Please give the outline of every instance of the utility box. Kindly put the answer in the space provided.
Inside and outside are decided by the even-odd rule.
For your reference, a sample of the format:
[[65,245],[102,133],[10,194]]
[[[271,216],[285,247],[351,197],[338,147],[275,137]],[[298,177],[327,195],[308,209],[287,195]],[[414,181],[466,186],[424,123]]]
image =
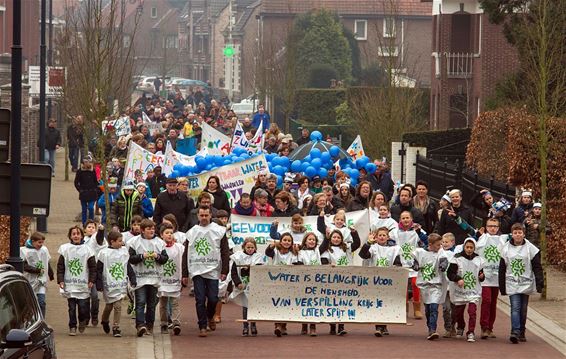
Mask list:
[[[32,217],[45,216],[49,215],[51,185],[52,177],[51,165],[45,164],[23,164],[21,167],[21,179],[20,183],[21,197],[21,216],[28,216]],[[10,171],[11,163],[0,163],[0,214],[6,215],[10,215],[10,199],[11,187],[10,183],[11,173]]]

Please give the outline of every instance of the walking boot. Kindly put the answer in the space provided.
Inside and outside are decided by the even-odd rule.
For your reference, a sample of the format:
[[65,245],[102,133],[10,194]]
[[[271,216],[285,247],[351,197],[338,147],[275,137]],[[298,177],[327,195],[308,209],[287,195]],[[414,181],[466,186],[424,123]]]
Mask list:
[[419,302],[413,302],[414,318],[417,319],[422,319],[423,317],[421,310],[421,303]]

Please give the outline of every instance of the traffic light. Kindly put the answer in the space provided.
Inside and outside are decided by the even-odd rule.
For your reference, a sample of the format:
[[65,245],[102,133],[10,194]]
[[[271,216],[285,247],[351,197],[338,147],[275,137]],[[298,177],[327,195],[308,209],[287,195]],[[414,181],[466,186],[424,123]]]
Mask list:
[[228,44],[229,45],[226,45],[223,51],[224,56],[227,57],[232,57],[235,53],[234,47],[232,45]]

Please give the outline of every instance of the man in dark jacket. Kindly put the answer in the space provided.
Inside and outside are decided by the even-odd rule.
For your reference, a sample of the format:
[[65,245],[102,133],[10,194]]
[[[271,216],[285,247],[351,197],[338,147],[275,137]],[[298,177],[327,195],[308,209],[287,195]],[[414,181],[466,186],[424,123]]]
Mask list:
[[413,218],[413,222],[417,223],[421,225],[421,227],[425,228],[425,221],[422,212],[412,204],[412,191],[408,188],[402,188],[399,193],[399,199],[400,203],[392,206],[390,211],[391,213],[391,217],[398,222],[400,221],[400,217],[401,213],[405,211],[409,211]]
[[79,160],[79,153],[82,161],[83,154],[84,142],[84,134],[83,127],[82,116],[78,116],[74,118],[72,124],[68,126],[67,131],[67,141],[69,149],[69,159],[73,173],[78,170]]
[[47,163],[51,165],[52,171],[52,175],[54,178],[55,164],[55,153],[57,149],[61,146],[61,135],[59,131],[56,127],[56,119],[50,119],[48,123],[48,127],[45,134],[45,159]]
[[310,132],[307,128],[303,128],[301,132],[301,136],[296,142],[298,146],[300,146],[309,142],[310,142]]
[[148,171],[147,176],[146,182],[149,186],[152,198],[156,198],[161,192],[163,187],[165,189],[167,179],[165,175],[161,173],[162,169],[160,166],[156,166],[153,170]]
[[164,216],[170,213],[175,215],[179,227],[179,231],[186,232],[188,229],[189,214],[194,207],[194,201],[188,197],[185,193],[178,191],[178,186],[177,179],[173,178],[168,178],[166,184],[166,191],[159,193],[156,200],[153,218],[154,222],[158,225],[160,225]]
[[394,184],[391,175],[390,171],[387,169],[387,165],[384,163],[380,163],[377,168],[376,172],[371,174],[368,173],[367,179],[371,184],[373,191],[377,191],[378,190],[382,192],[386,195],[386,200],[390,201],[393,195],[394,191]]
[[456,239],[456,245],[463,244],[466,238],[475,236],[475,229],[473,228],[474,222],[473,223],[474,217],[471,209],[462,203],[462,195],[461,191],[457,189],[454,189],[449,192],[449,196],[452,202],[451,206],[443,210],[435,228],[435,232],[441,235],[449,232],[453,233]]
[[135,189],[133,182],[129,181],[122,186],[122,190],[111,207],[110,220],[111,227],[117,227],[121,233],[129,230],[130,226],[131,218],[135,215],[143,216],[141,198],[139,194]]
[[276,206],[273,215],[275,217],[291,217],[295,214],[300,213],[299,209],[290,202],[290,198],[292,195],[287,192],[283,191],[275,195],[275,202]]

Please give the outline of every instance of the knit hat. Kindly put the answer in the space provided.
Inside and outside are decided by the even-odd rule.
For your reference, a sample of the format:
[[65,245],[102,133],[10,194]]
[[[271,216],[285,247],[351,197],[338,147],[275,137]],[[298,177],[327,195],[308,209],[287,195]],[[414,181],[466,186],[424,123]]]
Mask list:
[[285,172],[284,182],[287,183],[293,183],[294,181],[294,175],[292,173],[288,172],[286,174]]
[[477,244],[475,239],[473,237],[470,237],[466,238],[462,246],[462,250],[464,248],[467,242],[472,242],[474,246],[474,250],[476,246],[476,244]]
[[448,201],[446,202],[451,203],[451,200],[447,192],[446,194],[445,194],[440,198],[443,200]]
[[107,183],[108,188],[117,188],[117,178],[115,177],[110,177],[108,181],[108,185]]
[[138,182],[136,185],[136,187],[138,187],[142,186],[146,188],[146,190],[148,186],[147,185],[145,182]]
[[133,182],[131,181],[127,181],[123,184],[122,189],[125,190],[135,190],[135,187]]
[[539,202],[537,202],[533,204],[533,208],[542,208],[542,204]]
[[522,196],[527,196],[532,197],[532,192],[527,190],[526,190],[522,192],[521,196],[524,197]]

